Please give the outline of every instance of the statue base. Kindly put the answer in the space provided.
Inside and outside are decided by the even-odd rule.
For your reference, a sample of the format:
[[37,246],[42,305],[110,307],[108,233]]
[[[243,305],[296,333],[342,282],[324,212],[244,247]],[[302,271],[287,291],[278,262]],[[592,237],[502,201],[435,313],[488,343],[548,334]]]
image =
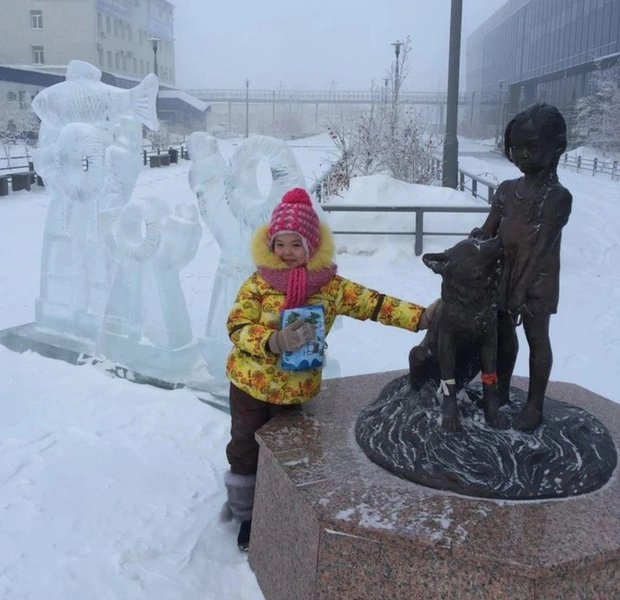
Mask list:
[[[509,600],[527,598],[562,600],[569,598],[611,598],[620,596],[620,483],[615,472],[605,486],[594,492],[559,500],[515,501],[475,498],[419,485],[395,476],[369,460],[355,440],[355,425],[360,411],[368,406],[388,383],[406,372],[401,371],[343,378],[324,382],[322,393],[299,412],[280,416],[259,430],[260,456],[249,559],[266,600],[354,598],[358,600],[426,598],[430,600]],[[573,384],[550,382],[548,389],[550,397],[585,410],[605,424],[616,446],[620,440],[620,406]],[[514,378],[515,387],[527,389],[527,378]]]

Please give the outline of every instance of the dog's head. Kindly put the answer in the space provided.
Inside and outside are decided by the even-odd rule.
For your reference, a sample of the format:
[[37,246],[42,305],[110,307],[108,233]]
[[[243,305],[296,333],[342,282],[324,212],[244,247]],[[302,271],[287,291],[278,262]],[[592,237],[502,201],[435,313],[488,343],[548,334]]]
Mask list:
[[487,240],[481,240],[470,238],[463,240],[451,248],[441,253],[428,253],[422,256],[424,264],[430,268],[436,273],[440,274],[444,280],[457,280],[463,283],[470,282],[475,285],[486,287],[485,283],[492,283],[498,279],[503,249],[500,238],[496,236]]

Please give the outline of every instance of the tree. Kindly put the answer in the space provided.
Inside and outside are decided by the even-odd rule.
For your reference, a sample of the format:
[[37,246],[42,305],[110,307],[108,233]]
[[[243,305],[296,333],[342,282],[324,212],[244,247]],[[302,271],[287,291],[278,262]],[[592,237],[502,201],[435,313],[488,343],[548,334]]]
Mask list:
[[574,134],[579,143],[597,148],[606,153],[616,152],[620,150],[620,67],[612,67],[605,69],[600,69],[593,75],[592,84],[592,93],[577,100],[575,108],[575,119]]
[[[380,88],[373,82],[371,89],[371,104],[369,109],[363,112],[350,123],[345,123],[343,119],[339,124],[331,123],[328,130],[340,153],[340,157],[334,168],[341,175],[338,182],[347,188],[352,175],[371,175],[388,171],[393,178],[412,183],[430,184],[434,179],[433,160],[439,143],[429,134],[419,114],[412,108],[403,108],[399,101],[400,91],[408,73],[408,61],[411,44],[407,37],[400,54],[398,70],[395,61],[384,81],[384,86]],[[331,184],[329,192],[336,193]],[[330,178],[335,174],[331,171]]]

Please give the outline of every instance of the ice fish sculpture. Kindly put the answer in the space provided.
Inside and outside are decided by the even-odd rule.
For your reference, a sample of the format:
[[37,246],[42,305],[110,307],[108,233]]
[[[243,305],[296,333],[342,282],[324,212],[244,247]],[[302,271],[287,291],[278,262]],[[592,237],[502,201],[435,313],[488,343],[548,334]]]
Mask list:
[[[192,162],[189,174],[190,186],[197,196],[201,216],[220,246],[221,252],[215,276],[207,319],[206,331],[202,349],[212,380],[204,387],[216,395],[227,395],[228,383],[225,374],[226,361],[231,345],[226,328],[227,316],[241,284],[254,270],[249,251],[250,240],[256,228],[269,220],[273,209],[285,192],[295,187],[305,187],[305,180],[294,153],[285,141],[265,136],[254,136],[244,140],[227,165],[220,153],[216,139],[206,133],[196,132],[188,138],[188,148]],[[261,195],[257,180],[257,166],[264,161],[270,168],[272,180],[268,195]],[[318,204],[314,206],[321,215],[322,210]]]
[[202,232],[198,219],[198,211],[194,206],[183,204],[176,205],[174,215],[163,200],[156,198],[130,201],[123,209],[112,234],[115,246],[114,254],[119,263],[99,337],[97,354],[131,369],[140,374],[172,382],[182,381],[191,369],[198,355],[198,349],[193,340],[191,325],[178,272],[189,263],[196,253]]
[[154,130],[158,130],[159,124],[156,112],[156,102],[159,85],[157,75],[150,74],[137,86],[128,90],[120,89],[100,82],[102,72],[90,63],[74,60],[69,63],[66,75],[66,81],[45,89],[36,96],[32,103],[32,107],[41,120],[54,127],[61,127],[75,122],[101,124],[105,127],[116,121],[122,116],[128,116]]
[[36,302],[36,328],[42,331],[51,331],[69,348],[77,337],[80,341],[80,348],[94,348],[107,304],[114,273],[114,263],[109,247],[111,229],[123,206],[128,202],[141,168],[142,122],[157,126],[155,110],[157,78],[151,77],[133,90],[119,90],[100,82],[101,71],[87,63],[73,60],[68,67],[67,81],[45,89],[36,98],[32,106],[42,120],[38,147],[34,156],[35,169],[43,179],[51,197],[43,240],[40,294]]

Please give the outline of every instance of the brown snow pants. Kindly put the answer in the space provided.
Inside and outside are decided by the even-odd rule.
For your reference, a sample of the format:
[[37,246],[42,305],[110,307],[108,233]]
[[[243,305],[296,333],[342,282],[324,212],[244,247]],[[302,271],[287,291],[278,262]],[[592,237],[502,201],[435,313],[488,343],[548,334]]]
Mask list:
[[256,474],[258,461],[259,447],[254,434],[265,424],[277,415],[299,409],[299,405],[285,405],[271,404],[254,398],[231,383],[229,397],[231,416],[231,440],[225,449],[231,472],[242,475],[251,475]]

